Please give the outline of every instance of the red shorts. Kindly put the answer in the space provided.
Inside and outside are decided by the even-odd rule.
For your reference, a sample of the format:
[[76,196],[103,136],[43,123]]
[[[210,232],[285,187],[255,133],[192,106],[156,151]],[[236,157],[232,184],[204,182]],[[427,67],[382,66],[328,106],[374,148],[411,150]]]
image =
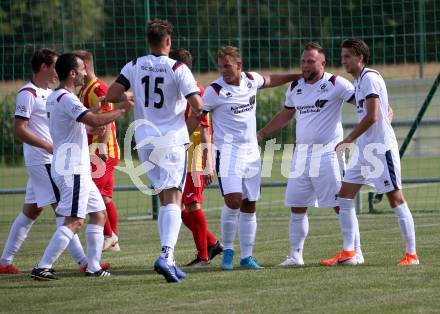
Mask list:
[[92,162],[92,176],[93,180],[102,196],[111,197],[113,196],[114,180],[114,167],[119,163],[118,159],[108,158],[105,164],[105,171],[103,174],[99,173],[98,175],[97,166]]
[[202,176],[200,172],[188,172],[187,174],[186,181],[184,189],[182,196],[182,201],[184,205],[188,205],[194,202],[201,204],[203,204],[204,181]]

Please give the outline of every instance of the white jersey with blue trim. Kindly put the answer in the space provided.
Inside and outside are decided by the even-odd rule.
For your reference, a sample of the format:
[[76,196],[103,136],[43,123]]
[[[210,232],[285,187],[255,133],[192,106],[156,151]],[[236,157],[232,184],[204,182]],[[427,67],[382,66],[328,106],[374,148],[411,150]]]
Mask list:
[[222,150],[222,146],[226,143],[231,145],[236,149],[239,147],[245,147],[258,150],[258,143],[256,135],[256,98],[257,90],[263,87],[265,82],[264,77],[255,72],[242,72],[239,86],[227,84],[221,76],[205,89],[204,100],[204,110],[211,113],[213,129],[213,138],[214,144],[217,150]]
[[356,102],[360,122],[367,114],[366,100],[370,98],[378,98],[380,103],[378,119],[370,128],[357,139],[358,146],[363,147],[371,143],[377,143],[384,144],[388,149],[397,147],[397,142],[395,134],[388,116],[389,106],[387,90],[384,80],[378,71],[365,67],[360,74],[354,81]]
[[132,89],[135,101],[134,118],[139,124],[136,129],[135,136],[138,148],[147,149],[166,146],[175,146],[190,143],[184,116],[188,97],[201,93],[190,70],[186,65],[163,55],[155,55],[151,54],[136,59],[126,64],[121,71],[117,81],[124,86],[126,90]]
[[[30,81],[19,89],[16,99],[15,119],[19,119],[28,121],[27,130],[39,138],[47,142],[52,143],[52,140],[50,134],[46,111],[46,102],[49,96],[52,92],[51,88],[44,89],[37,86]],[[29,166],[45,164],[50,164],[52,161],[52,155],[48,153],[45,149],[33,146],[23,142],[23,149],[25,165]]]
[[[344,102],[351,101],[354,97],[354,87],[349,81],[342,77],[325,72],[320,80],[312,84],[307,83],[303,78],[298,81],[293,81],[286,92],[285,103],[285,108],[290,109],[295,109],[296,127],[296,144],[324,144],[336,144],[343,139],[343,133],[341,112]],[[331,147],[332,151],[335,148]]]
[[80,101],[76,95],[63,88],[61,88],[54,91],[49,97],[47,101],[47,114],[49,121],[49,128],[51,136],[53,140],[53,158],[51,170],[52,176],[66,176],[76,174],[91,174],[90,159],[88,141],[85,125],[79,121],[89,111]]

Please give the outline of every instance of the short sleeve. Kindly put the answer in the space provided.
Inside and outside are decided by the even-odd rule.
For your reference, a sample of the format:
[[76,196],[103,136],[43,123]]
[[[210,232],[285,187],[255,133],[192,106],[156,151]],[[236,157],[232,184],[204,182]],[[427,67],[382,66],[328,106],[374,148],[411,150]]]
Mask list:
[[64,112],[70,117],[75,120],[79,122],[82,117],[89,111],[80,101],[75,95],[71,94],[63,96],[60,102],[63,106]]
[[204,107],[204,111],[210,112],[211,111],[217,107],[218,99],[219,96],[212,86],[208,86],[205,90],[204,96],[203,97]]
[[289,86],[285,94],[285,105],[284,103],[285,108],[290,109],[295,109],[295,106],[293,102],[292,91],[290,86]]
[[265,81],[264,77],[258,73],[256,72],[250,72],[254,79],[256,83],[258,89],[264,87]]
[[365,74],[361,81],[363,94],[365,95],[365,99],[372,98],[378,98],[381,93],[381,85],[379,80],[380,76],[376,73],[372,72]]
[[193,75],[189,69],[185,64],[181,64],[183,65],[179,66],[175,69],[176,81],[178,88],[183,95],[187,98],[191,97],[192,95],[196,94],[200,95],[200,91],[194,78]]
[[29,120],[32,112],[35,101],[35,96],[32,92],[25,90],[21,90],[18,94],[16,98],[16,103],[15,118],[25,120]]
[[338,90],[338,94],[343,101],[348,102],[354,97],[355,92],[354,87],[351,82],[350,82],[346,79],[342,77],[338,76],[336,79],[336,87]]
[[133,62],[129,62],[123,67],[120,73],[120,74],[116,80],[116,82],[124,86],[125,90],[127,91],[131,86],[130,80],[132,71],[134,66]]

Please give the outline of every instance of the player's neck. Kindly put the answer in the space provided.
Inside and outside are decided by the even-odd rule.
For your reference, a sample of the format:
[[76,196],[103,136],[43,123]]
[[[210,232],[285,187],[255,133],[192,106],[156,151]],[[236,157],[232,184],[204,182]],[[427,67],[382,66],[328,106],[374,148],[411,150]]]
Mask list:
[[43,75],[39,73],[35,74],[31,81],[34,85],[38,87],[43,89],[47,89],[49,87],[49,83],[45,75]]
[[305,80],[306,85],[307,84],[311,84],[312,85],[316,83],[322,79],[324,75],[324,72],[317,74],[313,79],[309,80]]
[[150,52],[152,55],[159,56],[168,56],[169,54],[169,49],[166,47],[159,47],[157,48],[151,48]]
[[364,70],[366,66],[367,65],[361,65],[355,69],[352,73],[353,77],[356,79],[358,79],[359,78],[361,74]]
[[73,82],[67,81],[60,81],[60,83],[59,88],[63,88],[63,89],[67,90],[72,93],[75,93],[76,90],[75,85]]

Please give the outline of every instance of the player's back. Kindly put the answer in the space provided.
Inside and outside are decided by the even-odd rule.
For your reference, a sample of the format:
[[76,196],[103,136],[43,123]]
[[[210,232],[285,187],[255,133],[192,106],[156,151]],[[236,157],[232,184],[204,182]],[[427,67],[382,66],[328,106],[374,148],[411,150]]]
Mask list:
[[54,91],[49,97],[47,103],[47,110],[49,121],[49,128],[53,141],[53,153],[52,172],[54,176],[77,174],[90,173],[90,161],[87,136],[84,124],[79,122],[84,114],[88,111],[74,94],[65,89],[61,88]]
[[186,106],[186,98],[196,93],[200,93],[193,76],[187,66],[166,56],[158,56],[150,54],[146,56],[138,58],[125,65],[118,80],[119,84],[124,78],[128,81],[122,84],[126,87],[131,87],[135,98],[134,118],[145,120],[136,130],[135,136],[138,144],[147,139],[153,137],[149,144],[143,145],[142,148],[150,148],[160,146],[172,146],[184,144],[189,142],[188,133],[186,127],[184,114]]

